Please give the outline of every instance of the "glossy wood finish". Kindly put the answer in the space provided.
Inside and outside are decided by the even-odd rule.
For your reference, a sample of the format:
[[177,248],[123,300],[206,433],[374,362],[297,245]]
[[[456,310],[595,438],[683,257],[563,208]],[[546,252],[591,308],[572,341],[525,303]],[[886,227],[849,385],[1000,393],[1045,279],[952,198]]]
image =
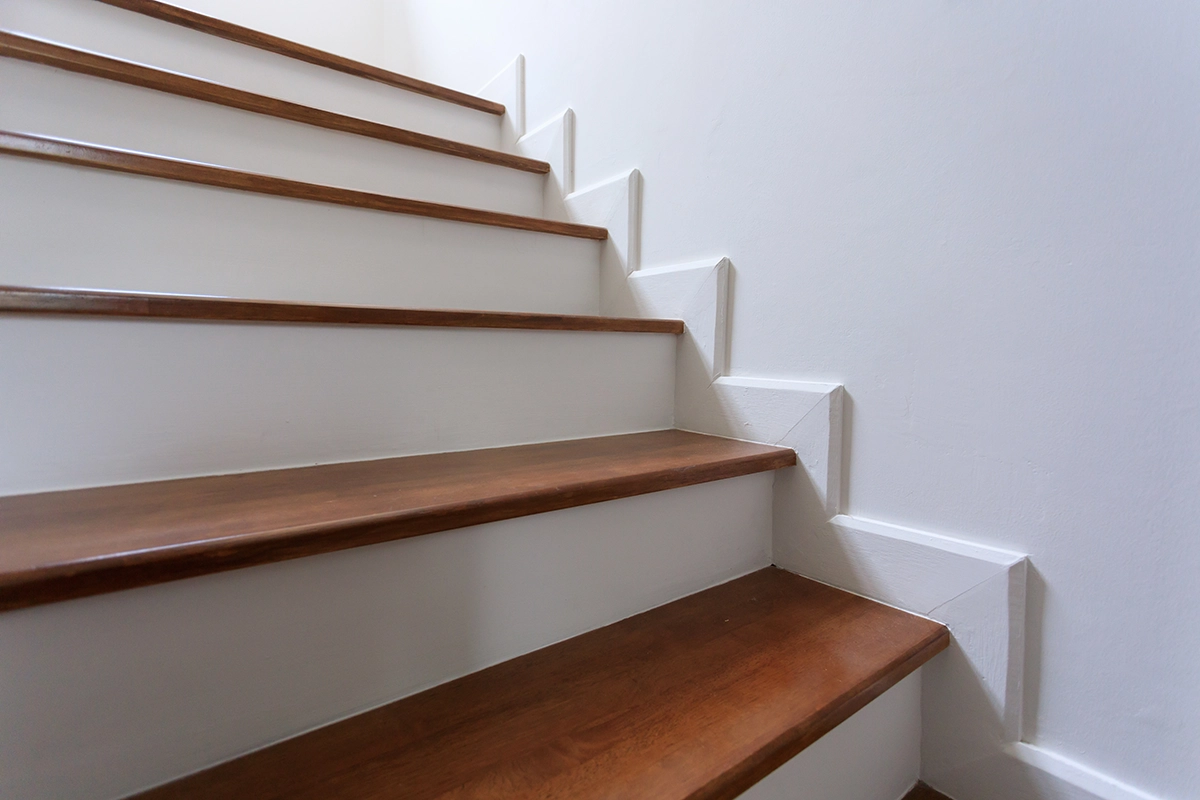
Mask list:
[[0,313],[79,315],[188,320],[390,326],[438,327],[683,334],[684,324],[681,320],[632,318],[463,310],[431,310],[244,300],[212,297],[6,286],[0,285]]
[[725,584],[257,752],[138,796],[146,800],[205,798],[381,799],[650,798],[657,800],[722,800],[737,796],[947,647],[950,635],[943,626],[771,567]]
[[338,550],[659,491],[792,466],[797,460],[792,450],[667,429],[663,431],[531,445],[7,497],[0,497],[0,610],[18,608]]
[[923,783],[918,783],[902,800],[951,800],[947,796],[935,790]]
[[406,76],[238,25],[154,0],[99,0],[101,2],[242,44],[272,52],[322,67],[378,82],[498,116],[505,114],[505,107],[501,104]]
[[353,134],[534,173],[545,174],[551,170],[548,163],[326,111],[225,86],[189,76],[80,50],[0,30],[0,56],[41,64],[65,70],[323,128]]
[[604,241],[609,233],[603,228],[401,198],[355,190],[320,185],[276,177],[238,171],[202,163],[178,160],[29,134],[0,131],[0,153],[81,166],[281,197],[327,203],[372,210]]

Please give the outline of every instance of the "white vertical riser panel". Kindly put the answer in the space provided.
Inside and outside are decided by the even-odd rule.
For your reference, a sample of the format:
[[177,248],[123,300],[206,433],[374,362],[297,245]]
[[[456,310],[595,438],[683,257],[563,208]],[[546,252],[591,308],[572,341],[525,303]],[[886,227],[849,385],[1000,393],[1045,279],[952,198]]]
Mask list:
[[769,564],[771,474],[760,474],[395,542],[0,614],[0,795],[9,800],[65,800],[119,797],[684,596]]
[[0,85],[6,86],[4,102],[0,104],[0,129],[37,134],[223,166],[244,171],[409,198],[536,217],[542,215],[544,175],[326,129],[35,64],[0,58]]
[[0,495],[528,443],[671,428],[675,336],[660,334],[195,322],[0,315]]
[[907,677],[740,796],[738,800],[900,800],[918,780],[921,754],[921,675],[919,671]]
[[412,307],[597,314],[599,244],[593,240],[427,218],[276,197],[0,155],[0,279],[0,283],[218,295],[249,298]]
[[501,143],[501,117],[366,79],[356,77],[241,44],[89,0],[0,0],[0,28],[190,75],[253,92],[490,148],[498,148]]

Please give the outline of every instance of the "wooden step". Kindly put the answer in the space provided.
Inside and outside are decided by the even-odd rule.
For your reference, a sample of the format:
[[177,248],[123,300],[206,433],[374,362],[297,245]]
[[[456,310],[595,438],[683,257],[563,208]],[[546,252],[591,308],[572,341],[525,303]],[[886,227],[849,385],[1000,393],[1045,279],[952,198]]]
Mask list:
[[722,585],[267,748],[137,796],[146,800],[174,798],[407,798],[653,798],[663,800],[734,798],[949,646],[949,635],[944,626],[771,567]]
[[368,192],[328,186],[228,169],[213,165],[96,146],[67,140],[22,133],[0,131],[0,153],[80,166],[274,196],[305,200],[379,211],[595,240],[607,240],[608,232],[604,228],[394,197]]
[[337,71],[385,84],[498,116],[505,114],[505,107],[501,104],[396,73],[245,27],[154,0],[99,0],[104,3],[235,42],[264,50]]
[[951,800],[947,796],[939,792],[922,782],[918,782],[902,800]]
[[797,463],[793,450],[673,430],[560,442],[36,494],[0,497],[0,610],[24,607],[284,560],[783,468]]
[[336,131],[344,132],[538,174],[547,174],[550,168],[548,163],[319,109],[234,88],[192,77],[0,30],[0,56],[39,64],[224,106]]
[[0,313],[127,317],[133,318],[246,322],[470,328],[683,334],[685,324],[680,320],[461,310],[432,310],[245,300],[215,297],[10,286],[0,285]]

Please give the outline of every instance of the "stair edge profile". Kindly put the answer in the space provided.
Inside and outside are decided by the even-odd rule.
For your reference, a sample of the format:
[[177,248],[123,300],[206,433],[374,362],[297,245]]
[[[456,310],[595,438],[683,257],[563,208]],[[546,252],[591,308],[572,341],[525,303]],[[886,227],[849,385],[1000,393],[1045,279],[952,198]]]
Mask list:
[[[402,786],[413,800],[445,797],[447,784],[472,797],[546,796],[597,797],[659,797],[668,800],[732,800],[950,646],[946,626],[776,568],[768,567],[652,609],[153,788],[133,797],[148,800],[247,795],[346,798],[365,796],[384,785]],[[747,729],[751,720],[765,726],[762,739]]]
[[609,233],[605,228],[396,197],[358,190],[335,187],[230,169],[214,165],[116,149],[34,134],[0,131],[0,153],[71,165],[292,199],[319,202],[355,208],[600,241],[607,239]]
[[0,29],[0,57],[22,61],[160,92],[275,118],[419,149],[541,175],[550,174],[550,164],[530,158],[395,127],[267,96],[198,78],[104,55]]
[[154,294],[99,290],[0,285],[0,314],[57,315],[238,322],[501,329],[515,330],[682,334],[684,330],[683,320],[471,310],[416,309],[239,299],[198,295]]
[[[0,612],[330,552],[683,487],[795,466],[794,450],[680,431],[668,430],[547,443],[250,472],[0,497]],[[322,504],[346,474],[354,477],[346,496],[371,485],[372,499],[352,498],[357,508],[314,523],[302,500],[319,492]],[[505,482],[497,489],[469,470],[481,466]],[[456,494],[445,495],[447,479],[456,469],[462,476]],[[279,505],[275,520],[263,521],[265,497]],[[427,481],[440,475],[433,497]],[[399,483],[386,478],[405,470]],[[393,500],[402,491],[407,507]],[[202,533],[195,528],[197,516],[203,521]],[[281,486],[299,487],[289,494]],[[649,451],[649,464],[639,462]],[[628,463],[618,463],[623,451]]]
[[548,174],[551,168],[547,162],[455,141],[299,104],[227,86],[202,79],[104,55],[0,29],[0,56],[59,69],[218,105],[335,131],[352,134],[537,174]]
[[367,79],[457,105],[502,117],[506,110],[502,104],[407,76],[233,23],[154,0],[99,0],[99,2],[224,39],[357,77]]

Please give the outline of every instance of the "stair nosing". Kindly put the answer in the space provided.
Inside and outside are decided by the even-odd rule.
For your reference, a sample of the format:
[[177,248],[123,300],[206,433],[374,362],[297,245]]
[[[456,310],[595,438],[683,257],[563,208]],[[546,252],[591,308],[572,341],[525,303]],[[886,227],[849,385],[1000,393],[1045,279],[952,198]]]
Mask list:
[[[0,509],[8,507],[9,531],[0,523],[0,538],[17,537],[8,544],[11,559],[21,545],[30,550],[25,559],[0,571],[0,611],[33,606],[309,556],[684,487],[793,466],[797,455],[789,449],[672,430],[515,446],[178,479],[0,497]],[[432,474],[429,470],[459,470],[469,478],[482,459],[486,467],[510,456],[526,466],[526,483],[506,483],[497,489],[471,482],[469,490],[458,486],[459,495],[421,506],[401,506],[369,514],[348,514],[323,520],[228,533],[214,527],[227,516],[211,518],[202,537],[188,527],[181,540],[151,545],[139,538],[95,552],[85,549],[68,558],[40,555],[56,545],[45,525],[68,524],[68,537],[74,523],[58,523],[52,515],[70,507],[91,525],[95,511],[80,511],[98,503],[110,511],[102,523],[107,526],[156,514],[164,497],[173,492],[202,492],[209,510],[214,491],[265,492],[275,498],[280,482],[295,481],[297,488],[285,498],[311,497],[313,480],[327,487],[347,471],[377,470],[376,481],[387,470],[411,482],[411,473]],[[625,471],[616,471],[604,448],[633,447],[631,459],[658,454],[660,462],[648,465],[614,462]],[[230,513],[246,507],[249,495],[238,494],[238,499],[207,513]],[[111,512],[112,503],[131,503],[123,516]],[[538,477],[538,470],[555,469],[553,477]],[[570,476],[561,472],[571,465],[582,474]],[[430,491],[417,478],[416,491]],[[604,457],[603,467],[592,462]]]
[[0,56],[239,110],[338,132],[345,133],[536,174],[549,174],[550,166],[545,162],[308,106],[240,89],[200,78],[69,46],[0,28]]
[[378,67],[193,11],[153,0],[98,0],[105,4],[237,43],[263,50],[356,77],[374,81],[450,103],[497,116],[503,116],[507,111],[503,104],[397,73]]
[[683,334],[683,320],[615,317],[545,313],[441,309],[419,309],[260,300],[180,294],[139,293],[104,290],[0,285],[0,314],[61,315],[198,321],[490,329],[511,330]]
[[599,227],[392,196],[360,190],[337,187],[227,168],[211,164],[95,145],[61,138],[0,130],[0,154],[36,159],[90,168],[277,197],[456,222],[599,241],[607,240],[608,230]]

